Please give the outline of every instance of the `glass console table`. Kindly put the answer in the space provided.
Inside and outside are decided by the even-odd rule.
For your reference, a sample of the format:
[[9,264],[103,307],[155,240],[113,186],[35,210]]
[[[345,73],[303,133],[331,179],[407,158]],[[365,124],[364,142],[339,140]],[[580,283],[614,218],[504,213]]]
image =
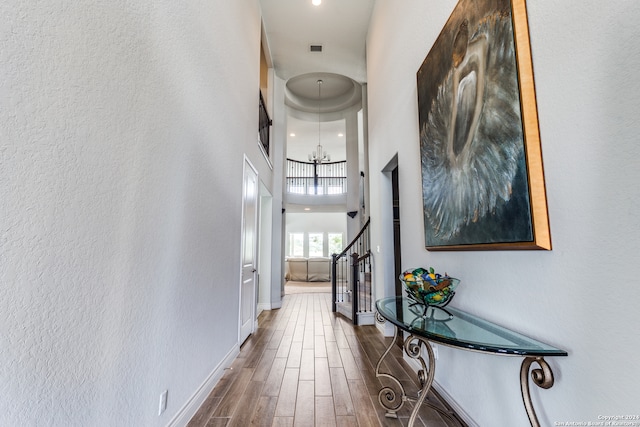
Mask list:
[[[397,412],[407,400],[415,402],[415,406],[411,414],[408,426],[413,426],[419,409],[426,397],[434,379],[435,371],[435,359],[430,342],[461,349],[499,355],[524,357],[520,372],[521,391],[526,412],[533,427],[539,427],[539,423],[532,404],[529,388],[529,372],[532,364],[536,363],[539,367],[531,370],[531,378],[538,387],[549,389],[554,383],[552,370],[543,357],[548,356],[567,356],[567,352],[512,331],[457,309],[448,306],[444,309],[429,307],[425,312],[425,306],[417,303],[405,297],[389,297],[376,301],[376,320],[381,323],[388,321],[396,326],[393,340],[376,365],[376,376],[390,379],[398,388],[400,395],[391,387],[385,386],[379,391],[378,400],[385,409],[387,417],[397,418]],[[399,331],[409,332],[403,346],[405,354],[421,363],[422,368],[418,372],[418,378],[422,387],[416,398],[408,397],[400,381],[390,374],[380,372],[381,364],[396,342]],[[422,356],[422,348],[426,349],[428,357],[428,366]],[[453,417],[438,408],[430,405],[449,418]]]

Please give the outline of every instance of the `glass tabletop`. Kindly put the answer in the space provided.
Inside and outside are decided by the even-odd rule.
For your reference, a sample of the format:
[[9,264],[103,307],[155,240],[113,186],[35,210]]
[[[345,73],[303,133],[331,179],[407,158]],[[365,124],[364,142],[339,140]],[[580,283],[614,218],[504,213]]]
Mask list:
[[426,306],[415,302],[405,297],[391,297],[377,300],[376,309],[382,317],[404,330],[438,343],[469,350],[507,355],[538,356],[567,356],[567,352],[492,323],[458,309],[447,306],[444,310],[436,307],[430,307],[425,310]]

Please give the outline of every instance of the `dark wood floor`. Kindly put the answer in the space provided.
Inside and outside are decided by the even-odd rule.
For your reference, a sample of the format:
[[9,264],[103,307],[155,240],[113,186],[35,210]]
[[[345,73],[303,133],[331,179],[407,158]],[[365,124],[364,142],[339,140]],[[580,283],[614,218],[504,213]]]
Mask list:
[[[258,329],[242,346],[240,354],[223,376],[187,427],[248,426],[406,426],[412,407],[408,401],[402,409],[397,420],[386,418],[378,402],[378,393],[382,385],[375,375],[376,363],[391,339],[383,337],[374,326],[354,326],[346,319],[331,312],[330,293],[286,294],[282,309],[263,312],[260,316]],[[416,396],[418,385],[413,372],[403,359],[400,348],[395,347],[385,360],[384,369],[402,379],[410,396]],[[445,427],[458,425],[442,418],[437,412],[423,405],[415,426]],[[428,398],[432,404],[445,408],[438,396],[431,392]]]

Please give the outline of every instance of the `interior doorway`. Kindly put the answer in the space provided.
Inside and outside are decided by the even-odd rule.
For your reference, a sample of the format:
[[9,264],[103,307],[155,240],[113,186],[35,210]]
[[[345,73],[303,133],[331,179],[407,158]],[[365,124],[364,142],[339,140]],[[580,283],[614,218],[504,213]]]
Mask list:
[[[382,291],[380,295],[387,297],[401,295],[403,291],[399,277],[402,267],[401,240],[399,175],[400,175],[398,157],[396,153],[382,170],[380,183],[381,229],[380,245],[376,249],[379,253],[383,247],[382,258],[378,264],[379,272],[378,276],[380,284],[378,292]],[[387,321],[384,327],[384,332],[387,337],[393,335],[395,327],[389,326]],[[399,306],[397,309],[402,310]]]
[[243,343],[250,334],[254,331],[256,315],[256,296],[258,217],[258,175],[256,170],[245,156],[243,171],[243,198],[242,221],[242,259],[241,266],[239,324],[239,344]]
[[398,166],[394,166],[396,167],[391,171],[392,191],[393,226],[394,259],[395,296],[399,296],[402,295],[402,284],[399,277],[402,272],[401,252],[400,211],[400,200],[398,178]]

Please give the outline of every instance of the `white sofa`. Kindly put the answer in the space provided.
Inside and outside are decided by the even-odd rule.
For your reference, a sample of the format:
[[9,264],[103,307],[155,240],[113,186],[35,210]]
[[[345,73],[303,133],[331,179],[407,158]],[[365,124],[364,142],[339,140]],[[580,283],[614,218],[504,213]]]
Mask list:
[[293,257],[291,258],[287,258],[285,264],[285,279],[289,281],[316,282],[327,282],[331,280],[331,257],[315,257],[313,258]]

